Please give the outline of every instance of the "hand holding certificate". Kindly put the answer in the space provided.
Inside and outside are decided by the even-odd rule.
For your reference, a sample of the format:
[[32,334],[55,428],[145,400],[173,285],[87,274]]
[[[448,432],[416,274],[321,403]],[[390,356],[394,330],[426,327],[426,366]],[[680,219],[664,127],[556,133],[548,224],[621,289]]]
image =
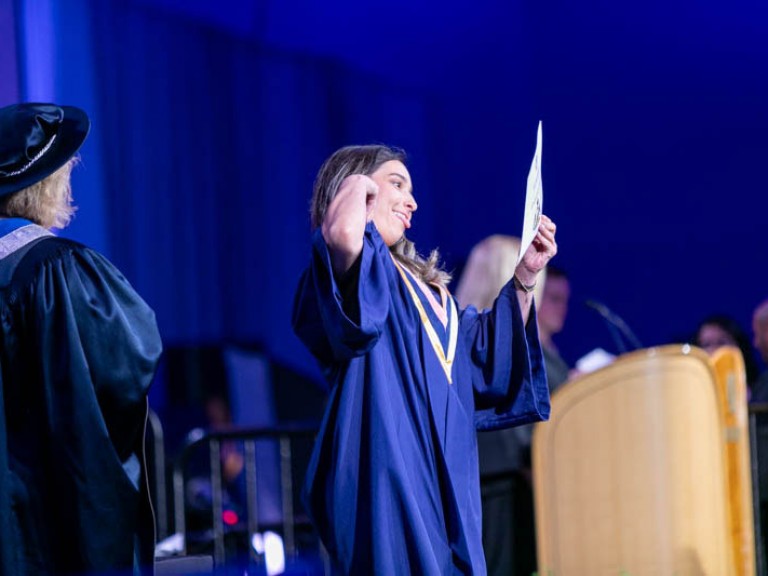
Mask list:
[[541,171],[542,125],[539,121],[537,136],[537,144],[528,177],[525,204],[525,208],[521,238],[521,246],[517,261],[514,277],[516,286],[522,293],[527,294],[531,293],[537,282],[539,272],[545,268],[548,262],[557,253],[557,245],[555,239],[556,226],[552,220],[542,213],[543,194]]

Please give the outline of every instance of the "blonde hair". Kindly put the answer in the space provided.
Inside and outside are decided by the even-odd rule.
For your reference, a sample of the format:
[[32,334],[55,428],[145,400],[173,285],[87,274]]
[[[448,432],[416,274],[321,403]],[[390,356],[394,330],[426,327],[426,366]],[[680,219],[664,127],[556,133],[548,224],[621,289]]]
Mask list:
[[[520,239],[516,237],[496,234],[485,238],[474,246],[469,255],[455,293],[456,298],[461,307],[473,306],[479,310],[490,309],[504,285],[511,279],[514,274],[520,247]],[[534,294],[536,303],[541,300],[540,296],[543,288],[544,279],[542,274],[538,280],[536,289]]]
[[73,157],[59,169],[44,179],[26,188],[0,199],[0,215],[7,217],[18,217],[27,219],[45,228],[64,228],[69,224],[76,209],[73,203],[70,175],[73,168],[79,161],[79,157]]

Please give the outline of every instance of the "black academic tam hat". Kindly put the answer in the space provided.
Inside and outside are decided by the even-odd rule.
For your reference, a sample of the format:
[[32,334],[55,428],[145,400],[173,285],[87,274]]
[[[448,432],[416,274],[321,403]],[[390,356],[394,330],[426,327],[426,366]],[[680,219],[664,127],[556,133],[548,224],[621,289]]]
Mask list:
[[75,107],[44,103],[20,103],[0,108],[0,197],[22,190],[42,180],[63,166],[78,150],[84,141],[90,129],[90,120],[84,111]]

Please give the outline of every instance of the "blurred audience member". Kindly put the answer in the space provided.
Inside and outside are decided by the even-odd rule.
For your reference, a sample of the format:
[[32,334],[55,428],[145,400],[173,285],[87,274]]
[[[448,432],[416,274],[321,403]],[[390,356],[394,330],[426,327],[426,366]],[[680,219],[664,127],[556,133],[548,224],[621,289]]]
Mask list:
[[[479,310],[490,308],[502,287],[512,276],[515,270],[520,244],[520,239],[512,236],[496,234],[487,237],[475,245],[471,251],[464,268],[456,290],[456,298],[462,306],[473,305]],[[537,308],[541,300],[543,283],[546,277],[546,271],[542,271],[537,286],[534,291],[534,296]]]
[[[228,439],[220,441],[220,468],[222,484],[221,489],[222,503],[226,511],[235,512],[226,517],[230,519],[238,517],[245,512],[244,477],[243,473],[244,461],[240,441]],[[187,496],[190,508],[190,524],[196,529],[206,529],[210,525],[213,488],[210,478],[210,462],[207,457],[189,466],[194,470],[187,482]],[[204,406],[206,419],[205,429],[212,432],[224,432],[234,429],[229,402],[225,395],[219,392],[214,392],[205,398]],[[199,428],[190,432],[190,437],[201,436],[206,431]]]
[[[214,393],[207,398],[205,404],[206,415],[209,426],[212,431],[227,431],[235,428],[228,399],[220,393]],[[244,457],[238,441],[226,440],[221,443],[220,449],[223,479],[228,485],[236,482],[242,472],[244,464]]]
[[699,325],[695,333],[693,343],[703,349],[711,355],[719,348],[723,346],[734,346],[740,348],[744,360],[747,382],[750,389],[758,378],[758,368],[748,335],[735,320],[726,315],[716,314],[707,317]]
[[[754,336],[753,342],[763,361],[768,365],[768,298],[758,305],[753,314],[752,325]],[[756,402],[768,402],[768,370],[764,370],[757,378],[752,387],[752,392],[751,401]]]
[[[530,576],[536,569],[536,552],[533,498],[530,477],[530,449],[532,426],[528,425],[509,429],[478,433],[479,460],[480,464],[483,529],[483,544],[489,575]],[[479,242],[471,251],[457,287],[455,295],[461,307],[474,306],[479,310],[490,308],[504,285],[514,273],[520,246],[520,238],[503,235],[492,235]],[[562,329],[570,287],[561,272],[550,289],[549,276],[550,265],[541,276],[535,291],[535,302],[538,312],[539,337],[543,348],[548,380],[552,390],[551,369],[557,386],[567,378],[569,368],[561,359],[550,337]],[[548,306],[546,323],[542,323],[542,306]],[[551,359],[556,359],[559,363],[550,367]]]
[[541,301],[537,306],[539,331],[539,335],[543,350],[548,382],[552,392],[567,380],[569,376],[570,367],[561,356],[557,347],[552,338],[562,330],[567,316],[570,297],[570,282],[565,272],[553,265],[549,265],[546,270],[547,274],[544,284]]
[[[757,482],[759,498],[759,524],[762,537],[760,544],[763,557],[768,549],[768,414],[759,411],[756,415],[755,444],[754,448],[756,457],[757,469],[757,478],[752,480]],[[754,346],[758,351],[764,363],[768,363],[768,298],[755,307],[752,318],[753,340]],[[768,370],[764,370],[759,376],[752,387],[750,398],[750,404],[761,404],[768,403]]]

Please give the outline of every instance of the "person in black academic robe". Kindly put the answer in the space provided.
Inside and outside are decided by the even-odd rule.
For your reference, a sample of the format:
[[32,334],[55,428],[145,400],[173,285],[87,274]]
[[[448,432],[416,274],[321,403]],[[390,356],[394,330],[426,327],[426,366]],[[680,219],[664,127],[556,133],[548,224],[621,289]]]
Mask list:
[[162,350],[154,313],[107,258],[81,244],[54,236],[48,229],[66,225],[73,211],[69,185],[74,156],[90,128],[86,114],[77,108],[43,104],[18,104],[0,109],[0,391],[0,575],[97,574],[134,574],[141,570],[152,572],[154,534],[143,463],[144,426],[147,413],[147,392]]
[[343,148],[325,162],[316,180],[312,206],[314,232],[311,262],[301,279],[294,303],[293,329],[319,361],[332,388],[307,475],[305,504],[338,573],[367,575],[414,574],[423,575],[484,574],[476,429],[494,429],[548,418],[549,398],[531,293],[540,270],[556,252],[555,226],[546,216],[528,253],[490,311],[460,310],[446,288],[448,275],[436,266],[437,256],[422,260],[404,234],[417,207],[402,152],[382,145]]

